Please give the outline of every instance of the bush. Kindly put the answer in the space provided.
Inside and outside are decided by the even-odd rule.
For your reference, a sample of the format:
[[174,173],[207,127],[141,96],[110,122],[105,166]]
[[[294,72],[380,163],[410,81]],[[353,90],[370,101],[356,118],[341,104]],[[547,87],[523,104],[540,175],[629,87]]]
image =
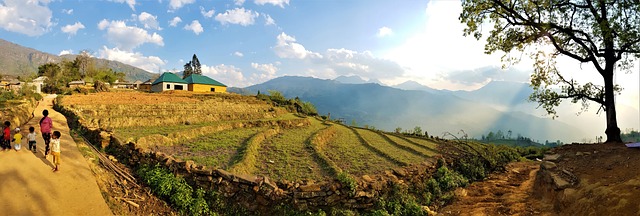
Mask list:
[[201,189],[194,191],[190,185],[182,178],[177,177],[167,170],[162,168],[159,165],[153,166],[144,165],[137,170],[137,174],[141,177],[144,182],[151,187],[154,192],[162,198],[169,201],[177,210],[184,214],[193,215],[207,215],[212,214],[205,199],[205,191]]
[[348,173],[344,172],[341,172],[337,175],[337,179],[342,185],[347,187],[348,188],[349,188],[351,194],[353,195],[355,192],[357,188],[357,183]]

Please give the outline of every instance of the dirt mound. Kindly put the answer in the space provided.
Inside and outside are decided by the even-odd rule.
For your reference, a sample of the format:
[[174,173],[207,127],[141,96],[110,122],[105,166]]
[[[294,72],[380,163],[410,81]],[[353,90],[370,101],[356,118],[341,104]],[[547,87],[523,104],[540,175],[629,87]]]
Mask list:
[[640,199],[640,166],[630,163],[640,161],[640,149],[627,147],[619,143],[608,143],[606,144],[575,144],[562,146],[548,151],[543,161],[518,162],[509,164],[504,173],[495,173],[483,182],[477,182],[458,192],[454,203],[439,210],[439,213],[447,215],[636,215],[640,213],[640,207],[636,201]]

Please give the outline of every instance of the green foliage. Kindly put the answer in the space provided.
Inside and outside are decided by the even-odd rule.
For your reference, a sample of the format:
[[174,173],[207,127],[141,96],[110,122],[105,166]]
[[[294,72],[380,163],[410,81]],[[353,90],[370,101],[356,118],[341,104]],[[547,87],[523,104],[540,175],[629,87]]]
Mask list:
[[422,135],[422,131],[421,127],[417,126],[415,128],[414,126],[413,133],[416,135]]
[[145,183],[151,187],[155,193],[166,200],[169,200],[172,205],[182,213],[192,215],[205,215],[212,214],[205,199],[205,190],[199,189],[194,191],[190,185],[182,178],[177,177],[167,170],[158,165],[152,166],[144,165],[137,170],[137,173]]
[[421,206],[409,190],[409,186],[402,184],[393,184],[391,192],[388,195],[381,198],[378,201],[375,205],[375,211],[369,213],[368,215],[404,215],[419,216],[423,215],[426,216],[428,213],[422,210]]
[[15,94],[13,91],[10,91],[0,90],[0,102],[5,102],[9,100],[15,100],[20,99],[20,96]]
[[280,105],[283,105],[287,103],[287,99],[278,91],[274,90],[268,90],[270,100]]
[[302,112],[307,115],[311,115],[314,116],[318,114],[318,113],[314,105],[310,102],[302,102],[301,104]]
[[351,194],[353,195],[355,192],[357,188],[357,183],[354,178],[351,177],[348,173],[344,172],[340,172],[337,176],[337,180],[344,186],[348,188],[349,188]]
[[319,115],[315,107],[312,103],[303,101],[296,97],[295,99],[289,99],[285,98],[283,94],[278,91],[274,90],[268,90],[269,95],[264,95],[259,92],[256,96],[259,99],[272,102],[278,106],[287,108],[289,111],[294,112],[300,113],[305,115],[314,116]]
[[640,132],[633,129],[629,129],[631,130],[628,130],[624,133],[621,134],[621,137],[624,142],[640,142]]
[[394,132],[397,134],[400,134],[402,132],[402,128],[400,127],[396,127],[398,128],[395,128]]
[[103,69],[96,71],[94,77],[93,76],[94,81],[101,81],[107,83],[112,84],[117,80],[122,80],[125,78],[125,74],[120,72],[114,72],[112,69],[108,68],[107,69]]

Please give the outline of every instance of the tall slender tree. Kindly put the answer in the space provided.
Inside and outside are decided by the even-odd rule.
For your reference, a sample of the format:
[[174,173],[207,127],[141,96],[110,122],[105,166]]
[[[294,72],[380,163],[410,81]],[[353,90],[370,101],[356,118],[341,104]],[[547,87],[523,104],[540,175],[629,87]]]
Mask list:
[[[483,27],[491,28],[484,51],[489,54],[498,51],[506,53],[502,60],[508,63],[518,62],[519,58],[511,58],[507,55],[513,51],[521,53],[526,51],[528,47],[545,46],[553,47],[554,51],[550,53],[533,49],[530,54],[535,61],[531,82],[534,92],[530,97],[531,101],[537,102],[550,114],[556,117],[555,107],[564,99],[569,99],[574,103],[580,102],[585,109],[591,101],[597,104],[606,112],[606,132],[608,142],[621,142],[620,128],[618,128],[614,98],[621,89],[618,85],[614,85],[614,74],[616,69],[628,71],[632,68],[634,58],[640,58],[640,5],[637,0],[509,0],[462,0],[463,11],[460,15],[460,21],[466,25],[464,36],[472,35],[477,39],[482,38]],[[556,56],[566,56],[579,62],[593,65],[602,78],[603,86],[589,82],[582,85],[555,67]],[[586,70],[582,73],[592,73]]]
[[191,75],[194,71],[191,63],[193,62],[190,61],[188,62],[184,65],[183,78],[184,79]]
[[202,75],[201,65],[195,53],[192,58],[191,65],[193,69],[193,73],[195,74]]

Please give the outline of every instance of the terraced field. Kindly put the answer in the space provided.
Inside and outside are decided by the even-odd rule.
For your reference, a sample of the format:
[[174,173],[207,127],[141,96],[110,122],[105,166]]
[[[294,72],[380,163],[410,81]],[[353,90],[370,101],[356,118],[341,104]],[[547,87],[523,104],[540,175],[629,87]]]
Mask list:
[[316,117],[306,117],[295,114],[254,97],[231,94],[149,93],[125,92],[67,96],[58,101],[59,105],[64,106],[79,115],[85,124],[114,132],[116,137],[163,152],[183,160],[192,160],[197,164],[209,167],[220,168],[236,173],[268,176],[275,179],[283,179],[294,181],[309,179],[316,181],[335,178],[341,172],[354,176],[369,175],[404,166],[420,163],[439,154],[435,143],[428,140],[359,128],[354,128],[331,122],[326,122]]

